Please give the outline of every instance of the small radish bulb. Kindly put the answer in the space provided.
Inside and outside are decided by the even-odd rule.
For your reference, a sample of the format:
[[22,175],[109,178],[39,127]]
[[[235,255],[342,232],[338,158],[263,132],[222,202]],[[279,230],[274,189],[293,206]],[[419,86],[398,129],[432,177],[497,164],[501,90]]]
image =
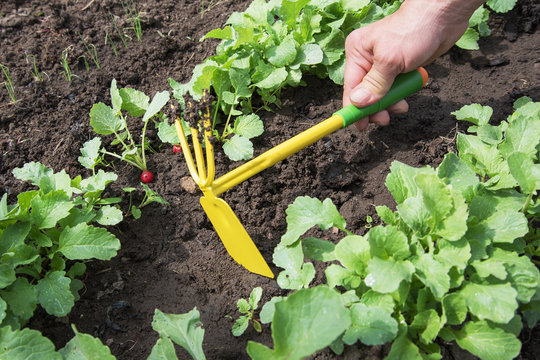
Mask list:
[[179,145],[173,145],[173,152],[176,154],[180,152],[182,152],[182,147]]
[[154,181],[154,177],[153,173],[147,170],[146,170],[142,172],[141,177],[141,181],[146,184]]

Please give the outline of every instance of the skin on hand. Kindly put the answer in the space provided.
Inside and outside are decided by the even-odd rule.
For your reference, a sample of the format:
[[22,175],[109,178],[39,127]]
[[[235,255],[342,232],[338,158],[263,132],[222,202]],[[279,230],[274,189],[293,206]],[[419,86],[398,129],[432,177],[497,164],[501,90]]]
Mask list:
[[[359,107],[364,107],[379,101],[387,92],[398,74],[414,70],[431,62],[449,50],[467,29],[470,16],[484,1],[474,0],[406,0],[396,12],[374,23],[354,31],[347,37],[345,46],[346,60],[344,78],[343,107],[352,104]],[[403,100],[385,110],[358,121],[355,124],[359,130],[364,130],[370,122],[380,125],[387,125],[390,120],[390,113],[402,113],[408,111],[408,104]]]

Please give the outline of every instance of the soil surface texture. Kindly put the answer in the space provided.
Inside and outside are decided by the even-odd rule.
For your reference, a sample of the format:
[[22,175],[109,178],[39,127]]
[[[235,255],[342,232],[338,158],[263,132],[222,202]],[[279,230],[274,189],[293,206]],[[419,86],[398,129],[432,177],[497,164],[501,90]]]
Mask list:
[[[195,66],[214,53],[217,40],[198,41],[209,30],[221,27],[234,11],[244,11],[251,1],[152,0],[135,2],[142,13],[142,38],[139,42],[129,30],[126,48],[114,30],[112,16],[120,29],[131,26],[119,0],[0,1],[0,63],[10,68],[17,103],[12,103],[5,88],[0,88],[0,194],[9,193],[9,203],[15,203],[17,194],[32,187],[13,178],[12,169],[36,160],[57,171],[64,169],[73,177],[92,175],[77,162],[82,144],[95,136],[89,124],[90,107],[100,101],[110,104],[110,80],[116,79],[119,87],[131,87],[153,96],[157,91],[169,90],[168,77],[187,83]],[[280,270],[272,264],[272,251],[286,230],[285,209],[299,196],[331,198],[347,221],[347,229],[359,234],[364,233],[368,214],[377,224],[375,205],[396,206],[384,184],[391,162],[398,160],[413,166],[438,165],[446,152],[454,150],[456,133],[467,130],[450,113],[471,102],[494,107],[493,121],[500,121],[513,112],[512,102],[524,94],[540,102],[540,35],[538,28],[539,5],[534,1],[521,1],[512,12],[491,16],[492,36],[480,39],[480,51],[466,51],[454,48],[426,68],[431,76],[426,88],[408,98],[410,112],[394,117],[388,127],[371,126],[363,133],[352,127],[340,130],[222,194],[241,221],[276,275]],[[150,326],[155,308],[167,313],[184,313],[197,306],[205,329],[204,349],[208,359],[245,359],[248,339],[272,346],[270,326],[263,326],[262,335],[251,328],[238,338],[231,334],[233,319],[239,316],[236,305],[238,298],[247,298],[254,287],[263,287],[263,303],[277,295],[286,295],[273,280],[250,273],[230,258],[199,203],[200,191],[191,192],[182,180],[190,175],[182,156],[158,139],[156,130],[149,126],[149,141],[158,152],[149,155],[149,167],[157,176],[151,188],[163,196],[171,206],[152,204],[144,208],[140,220],[129,217],[110,229],[123,243],[118,255],[110,261],[89,262],[81,298],[67,317],[58,319],[39,309],[28,326],[40,330],[60,348],[73,336],[70,323],[80,331],[98,336],[118,359],[145,360],[159,336]],[[341,87],[328,80],[307,77],[307,86],[284,91],[282,108],[262,114],[266,132],[254,140],[255,156],[327,118],[341,107]],[[113,162],[119,178],[110,188],[109,195],[123,197],[122,208],[127,211],[129,200],[122,187],[138,187],[134,202],[142,199],[138,170],[122,162]],[[537,359],[540,348],[540,329],[523,329],[521,359]],[[342,359],[383,359],[388,347],[348,346]],[[217,177],[239,166],[216,149]],[[445,359],[474,358],[454,346],[442,344]],[[67,82],[60,61],[65,48],[68,52],[67,60],[75,77]],[[80,38],[96,47],[100,69],[90,58]],[[318,360],[339,358],[327,349],[311,357]],[[32,74],[33,57],[39,70],[44,73],[44,82],[36,81]],[[185,350],[177,348],[178,358],[189,358]],[[118,55],[114,53],[106,34],[112,38]]]

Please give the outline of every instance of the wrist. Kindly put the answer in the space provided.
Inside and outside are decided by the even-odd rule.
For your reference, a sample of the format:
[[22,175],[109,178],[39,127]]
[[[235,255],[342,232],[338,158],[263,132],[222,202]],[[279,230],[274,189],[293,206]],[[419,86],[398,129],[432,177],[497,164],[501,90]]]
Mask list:
[[418,10],[422,10],[418,15],[420,16],[427,15],[433,18],[441,20],[445,22],[452,22],[454,23],[468,21],[468,20],[477,8],[486,2],[485,0],[405,0],[402,6],[408,7],[410,6]]

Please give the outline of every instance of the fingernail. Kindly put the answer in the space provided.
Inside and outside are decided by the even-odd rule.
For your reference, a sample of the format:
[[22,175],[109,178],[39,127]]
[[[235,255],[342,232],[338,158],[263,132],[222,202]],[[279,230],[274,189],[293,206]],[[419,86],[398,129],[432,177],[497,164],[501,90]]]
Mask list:
[[358,106],[362,106],[367,105],[368,101],[371,99],[372,95],[367,89],[363,88],[358,88],[351,93],[350,98],[351,102]]

